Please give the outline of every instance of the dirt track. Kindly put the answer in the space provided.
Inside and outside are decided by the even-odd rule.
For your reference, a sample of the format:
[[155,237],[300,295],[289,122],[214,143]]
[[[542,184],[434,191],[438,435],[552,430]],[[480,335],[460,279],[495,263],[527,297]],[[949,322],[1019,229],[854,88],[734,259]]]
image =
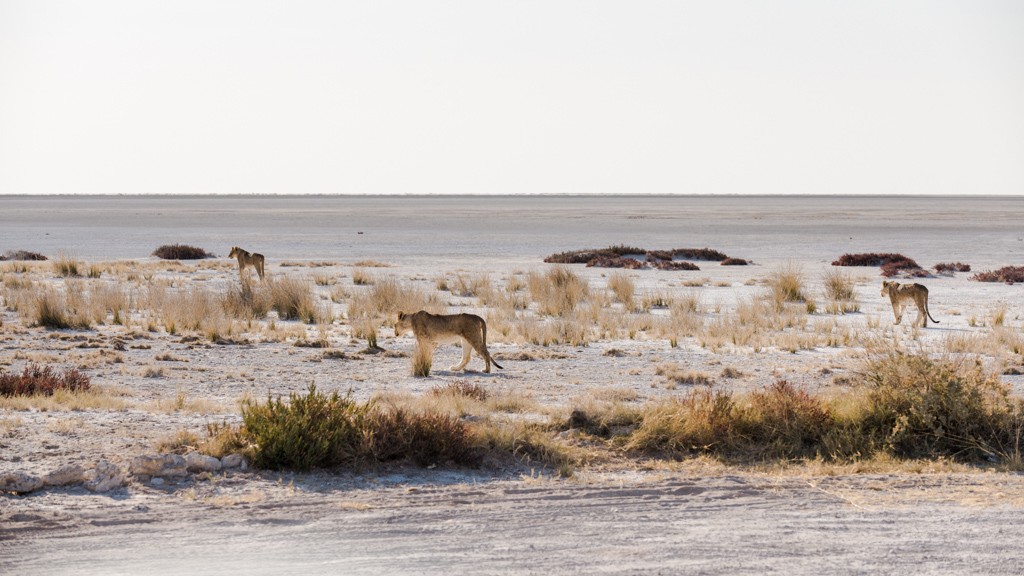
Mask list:
[[192,492],[193,501],[141,494],[128,497],[80,495],[74,505],[57,510],[46,501],[68,497],[48,492],[22,502],[18,515],[3,518],[5,542],[0,543],[0,571],[7,574],[252,573],[394,574],[531,573],[698,573],[711,574],[756,573],[818,574],[822,573],[1017,574],[1024,563],[1024,527],[1020,523],[1024,493],[1024,480],[1018,475],[943,475],[861,476],[816,479],[739,476],[614,480],[606,478],[593,483],[538,481],[496,481],[473,484],[410,484],[381,487],[338,488],[321,476],[299,482],[246,479],[235,492],[222,485],[219,497]]

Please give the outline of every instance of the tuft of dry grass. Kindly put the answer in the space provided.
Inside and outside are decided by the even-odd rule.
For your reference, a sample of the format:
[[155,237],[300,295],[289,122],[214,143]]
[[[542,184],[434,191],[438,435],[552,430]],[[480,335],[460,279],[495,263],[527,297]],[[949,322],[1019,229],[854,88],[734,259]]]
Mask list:
[[769,277],[767,283],[773,300],[778,303],[789,302],[808,302],[805,292],[804,277],[801,269],[797,264],[787,263],[772,273]]
[[309,281],[295,278],[285,277],[271,279],[266,282],[269,292],[270,307],[276,311],[279,318],[286,320],[300,320],[308,324],[330,321],[330,312],[320,305],[313,286]]
[[633,281],[624,273],[614,273],[609,275],[607,283],[609,288],[614,294],[617,301],[623,304],[626,310],[632,310],[634,306],[635,287]]
[[564,266],[560,266],[549,269],[547,273],[530,272],[527,278],[527,283],[532,300],[536,303],[538,312],[543,315],[556,316],[568,316],[575,312],[578,306],[589,297],[590,291],[587,282],[579,276]]
[[705,372],[686,370],[680,367],[675,363],[668,363],[660,365],[656,368],[655,373],[660,376],[664,376],[669,380],[677,384],[688,385],[697,385],[710,386],[713,382],[713,377]]
[[443,385],[436,385],[430,390],[429,394],[433,396],[460,396],[474,399],[480,402],[486,401],[489,395],[486,390],[477,384],[460,379],[447,382]]
[[352,280],[353,284],[359,286],[371,285],[375,282],[373,276],[361,268],[355,268],[352,273]]
[[417,343],[412,357],[411,370],[411,374],[416,377],[428,377],[431,369],[433,351],[429,345],[424,346]]
[[61,252],[56,259],[52,261],[53,268],[56,274],[63,277],[76,277],[80,276],[79,268],[80,264],[73,258],[64,252]]

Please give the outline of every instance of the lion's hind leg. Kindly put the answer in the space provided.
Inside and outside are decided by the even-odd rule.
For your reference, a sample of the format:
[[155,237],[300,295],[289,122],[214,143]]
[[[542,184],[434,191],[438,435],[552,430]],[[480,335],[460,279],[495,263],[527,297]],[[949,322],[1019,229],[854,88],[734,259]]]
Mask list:
[[464,369],[469,362],[471,357],[472,346],[468,340],[462,337],[461,341],[463,356],[460,363],[450,368],[453,371],[459,371]]

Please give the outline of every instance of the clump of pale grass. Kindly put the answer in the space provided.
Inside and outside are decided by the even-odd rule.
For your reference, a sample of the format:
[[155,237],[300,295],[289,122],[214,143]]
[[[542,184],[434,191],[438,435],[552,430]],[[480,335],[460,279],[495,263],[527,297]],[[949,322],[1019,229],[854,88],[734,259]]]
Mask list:
[[272,279],[265,281],[268,287],[271,308],[277,312],[279,318],[287,320],[297,319],[309,324],[330,321],[330,312],[320,305],[313,286],[309,281],[296,278],[285,277]]
[[398,312],[412,313],[423,310],[433,313],[441,312],[443,308],[435,293],[428,293],[424,290],[414,285],[407,285],[392,277],[378,278],[371,288],[361,290],[349,299],[347,316],[353,324],[360,319],[368,318],[378,320],[394,317]]
[[688,385],[699,385],[710,386],[713,382],[713,377],[705,372],[689,370],[681,367],[675,363],[667,363],[658,366],[655,371],[657,375],[664,376],[669,380],[677,384]]
[[851,276],[845,272],[834,268],[828,270],[823,274],[822,278],[825,295],[827,299],[842,301],[855,300],[854,282]]
[[76,277],[81,275],[79,270],[80,264],[73,258],[64,252],[60,252],[57,257],[52,262],[53,268],[56,274],[63,277]]
[[230,284],[227,290],[220,299],[221,306],[226,314],[231,317],[243,320],[251,320],[264,318],[273,306],[271,291],[265,281],[255,286],[247,275],[238,285]]
[[352,281],[354,285],[361,286],[374,284],[374,277],[361,268],[355,268],[352,273]]
[[575,311],[578,305],[587,299],[590,293],[589,287],[586,281],[566,267],[558,266],[551,269],[546,273],[531,272],[527,278],[527,283],[532,300],[537,304],[539,313],[543,315],[558,316],[566,316]]
[[615,297],[618,302],[622,303],[626,310],[632,310],[634,306],[635,287],[633,282],[627,274],[620,272],[616,272],[609,275],[607,282]]
[[428,377],[431,369],[432,361],[432,355],[433,351],[431,346],[417,343],[412,357],[411,370],[412,375],[416,377]]
[[805,293],[804,277],[802,270],[797,264],[788,263],[775,270],[769,277],[767,283],[773,300],[778,303],[793,302],[806,302],[808,299]]

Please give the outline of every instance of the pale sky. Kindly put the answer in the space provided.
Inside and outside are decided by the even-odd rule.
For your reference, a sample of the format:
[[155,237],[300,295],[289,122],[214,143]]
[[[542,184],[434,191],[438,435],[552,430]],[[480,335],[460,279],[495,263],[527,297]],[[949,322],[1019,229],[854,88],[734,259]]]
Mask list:
[[105,193],[529,194],[546,193],[757,194],[1024,194],[1024,2],[1018,1],[647,1],[279,1],[0,1],[0,194]]

